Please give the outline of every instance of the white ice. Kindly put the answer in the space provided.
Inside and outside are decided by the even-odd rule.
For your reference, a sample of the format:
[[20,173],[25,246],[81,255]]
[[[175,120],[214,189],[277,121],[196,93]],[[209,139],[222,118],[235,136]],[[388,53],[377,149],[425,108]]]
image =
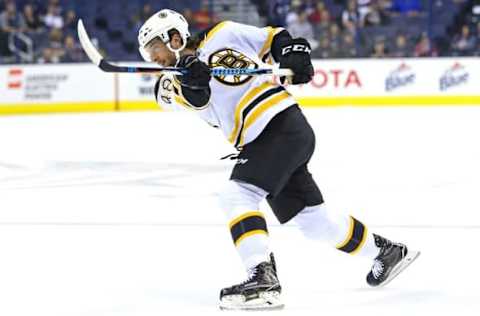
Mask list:
[[[178,113],[143,112],[137,113],[22,116],[0,117],[0,316],[111,315],[210,315],[219,313],[217,302],[220,288],[242,280],[244,273],[216,201],[216,193],[227,180],[232,163],[218,158],[234,151],[218,132],[191,115]],[[286,308],[278,314],[315,315],[480,315],[479,245],[480,241],[480,107],[351,108],[345,107],[304,110],[317,135],[317,149],[311,164],[311,170],[330,208],[351,213],[369,225],[371,230],[422,251],[421,258],[384,289],[369,289],[364,279],[371,263],[339,252],[325,245],[306,241],[293,225],[280,226],[264,204],[271,230],[272,247],[276,254]]]

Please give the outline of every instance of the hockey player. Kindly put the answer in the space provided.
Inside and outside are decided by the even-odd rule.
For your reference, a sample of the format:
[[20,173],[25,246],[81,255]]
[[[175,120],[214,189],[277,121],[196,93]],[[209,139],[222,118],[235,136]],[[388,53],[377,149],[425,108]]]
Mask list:
[[220,197],[220,205],[226,216],[233,241],[249,275],[245,282],[222,289],[220,295],[220,307],[224,309],[264,309],[279,308],[283,306],[280,298],[281,288],[277,275],[276,265],[269,244],[268,228],[263,214],[259,210],[260,201],[266,199],[280,223],[295,222],[307,238],[327,242],[342,252],[371,258],[373,265],[367,276],[367,283],[372,286],[382,286],[391,280],[414,260],[420,253],[409,250],[404,244],[395,243],[368,231],[366,226],[356,218],[329,210],[325,205],[322,195],[308,170],[307,165],[314,151],[315,141],[314,133],[295,100],[283,86],[272,82],[267,76],[233,76],[211,77],[209,69],[213,67],[234,68],[253,68],[264,67],[266,63],[279,63],[281,68],[290,68],[295,74],[290,78],[281,78],[282,83],[288,80],[292,84],[304,84],[311,80],[314,72],[310,57],[310,45],[304,38],[292,38],[285,29],[269,27],[262,28],[226,21],[217,24],[197,36],[190,36],[187,23],[183,16],[171,10],[161,10],[147,20],[140,30],[138,39],[141,53],[145,60],[155,62],[164,66],[175,66],[189,69],[188,75],[177,76],[167,73],[162,74],[155,85],[155,95],[159,106],[169,109],[181,108],[193,111],[211,125],[220,129],[228,140],[239,150],[237,161]]

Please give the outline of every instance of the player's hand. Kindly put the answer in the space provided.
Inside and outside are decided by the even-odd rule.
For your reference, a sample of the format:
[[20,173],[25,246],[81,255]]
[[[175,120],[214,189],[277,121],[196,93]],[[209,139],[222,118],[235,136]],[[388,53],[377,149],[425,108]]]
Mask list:
[[177,77],[179,80],[182,86],[185,86],[191,89],[205,89],[209,88],[209,82],[211,78],[210,69],[205,63],[201,61],[194,55],[183,55],[177,64],[177,67],[185,68],[188,70],[187,74],[182,75]]
[[[294,73],[291,79],[291,84],[299,84],[308,83],[312,78],[314,74],[314,69],[311,60],[310,55],[311,49],[310,45],[306,39],[302,38],[297,38],[289,41],[283,45],[279,62],[280,62],[280,68],[290,68]],[[285,81],[286,77],[282,77],[280,78],[282,85]]]

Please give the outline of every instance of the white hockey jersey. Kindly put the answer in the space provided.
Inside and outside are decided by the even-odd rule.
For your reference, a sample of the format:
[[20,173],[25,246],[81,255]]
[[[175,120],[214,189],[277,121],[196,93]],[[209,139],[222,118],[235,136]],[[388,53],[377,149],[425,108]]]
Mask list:
[[[253,140],[260,134],[271,119],[279,112],[296,103],[292,96],[281,86],[272,82],[272,76],[236,76],[214,77],[210,80],[211,97],[208,103],[202,108],[192,106],[182,96],[180,84],[173,75],[165,74],[160,77],[157,101],[161,108],[168,110],[181,108],[194,111],[212,126],[219,127],[229,142],[239,149]],[[236,68],[262,68],[268,65],[262,62],[270,58],[270,49],[273,36],[284,29],[268,27],[262,28],[226,21],[218,24],[207,33],[198,48],[199,59],[211,67]]]

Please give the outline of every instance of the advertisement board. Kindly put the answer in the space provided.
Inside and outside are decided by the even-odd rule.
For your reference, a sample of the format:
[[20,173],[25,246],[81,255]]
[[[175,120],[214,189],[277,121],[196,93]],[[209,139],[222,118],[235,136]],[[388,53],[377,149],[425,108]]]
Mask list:
[[[480,65],[475,58],[425,58],[421,59],[358,59],[314,60],[315,74],[311,82],[303,85],[287,86],[288,90],[296,97],[300,105],[310,107],[333,106],[399,106],[480,105]],[[106,74],[92,64],[68,64],[66,65],[22,65],[0,66],[0,113],[23,113],[46,112],[128,110],[159,110],[154,100],[153,92],[156,76],[151,74]]]
[[156,75],[150,74],[127,74],[118,74],[118,107],[122,110],[158,110],[159,108],[155,102],[154,93],[154,87],[157,77]]
[[370,59],[314,61],[315,75],[310,83],[298,86],[292,86],[288,88],[300,101],[304,106],[369,105],[431,105],[480,104],[480,93],[476,88],[480,83],[480,66],[474,58],[437,58],[435,59]]
[[74,65],[31,65],[27,66],[21,65],[4,66],[0,67],[0,113],[22,113],[78,111],[102,111],[115,110],[114,75],[104,73],[92,64],[76,64]]

